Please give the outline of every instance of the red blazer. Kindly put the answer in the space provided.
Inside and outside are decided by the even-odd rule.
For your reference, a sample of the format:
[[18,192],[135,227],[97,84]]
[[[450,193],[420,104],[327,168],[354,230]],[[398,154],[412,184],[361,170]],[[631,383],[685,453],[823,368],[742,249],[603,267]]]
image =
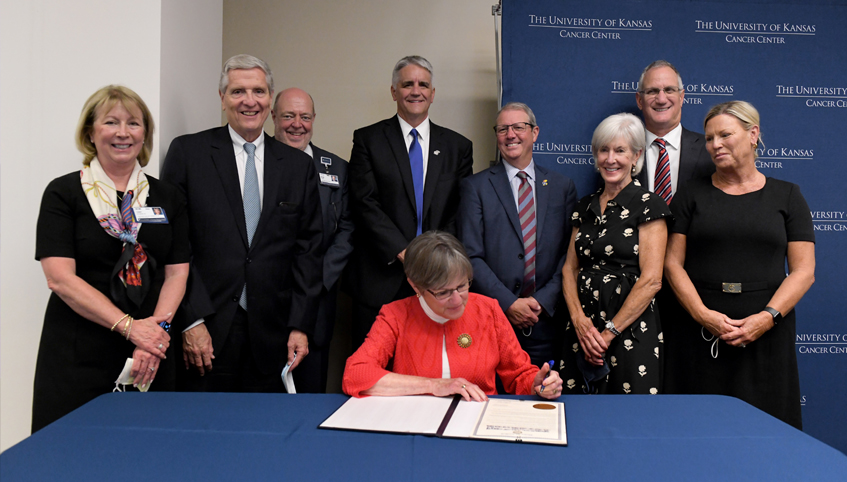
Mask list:
[[[384,369],[393,358],[393,373],[441,379],[442,373],[442,340],[446,340],[446,349],[452,378],[462,377],[477,385],[488,395],[496,395],[495,374],[499,375],[508,394],[532,394],[532,381],[540,369],[531,364],[529,356],[520,346],[512,328],[496,301],[471,292],[463,316],[442,325],[430,319],[423,310],[417,297],[411,297],[391,303],[383,307],[364,343],[347,361],[343,379],[343,391],[349,395],[359,397],[390,371]],[[473,342],[466,349],[458,345],[459,335],[469,334]]]

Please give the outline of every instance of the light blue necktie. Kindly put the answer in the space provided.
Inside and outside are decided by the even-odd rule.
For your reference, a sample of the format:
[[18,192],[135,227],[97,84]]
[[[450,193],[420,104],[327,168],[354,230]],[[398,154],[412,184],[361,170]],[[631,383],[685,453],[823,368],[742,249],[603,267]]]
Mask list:
[[[248,240],[248,245],[251,245],[260,218],[261,210],[258,176],[255,164],[255,154],[256,146],[251,143],[245,143],[244,148],[248,155],[245,171],[243,195],[243,202]],[[246,282],[239,300],[239,304],[243,309],[247,310],[246,287]]]
[[423,203],[424,178],[423,165],[423,157],[421,145],[418,141],[418,134],[416,129],[412,129],[411,134],[413,138],[409,151],[410,162],[413,180],[417,213],[417,229],[416,234],[419,235],[422,233],[422,221],[423,215],[422,211]]

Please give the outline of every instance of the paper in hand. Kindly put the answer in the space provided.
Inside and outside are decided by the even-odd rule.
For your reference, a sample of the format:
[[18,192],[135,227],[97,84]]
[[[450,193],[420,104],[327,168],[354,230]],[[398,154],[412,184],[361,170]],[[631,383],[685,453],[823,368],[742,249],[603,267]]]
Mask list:
[[291,364],[296,360],[297,355],[295,352],[292,362],[286,364],[281,373],[282,381],[286,389],[287,393],[292,394],[296,394],[296,391],[294,383],[292,374],[290,371]]

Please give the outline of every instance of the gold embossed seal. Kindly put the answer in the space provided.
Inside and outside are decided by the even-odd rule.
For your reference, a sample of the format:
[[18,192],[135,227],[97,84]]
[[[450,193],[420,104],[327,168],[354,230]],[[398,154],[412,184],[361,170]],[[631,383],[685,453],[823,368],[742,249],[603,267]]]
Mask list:
[[465,333],[463,333],[458,337],[457,341],[458,345],[462,348],[467,348],[471,346],[472,342],[472,338],[469,334]]

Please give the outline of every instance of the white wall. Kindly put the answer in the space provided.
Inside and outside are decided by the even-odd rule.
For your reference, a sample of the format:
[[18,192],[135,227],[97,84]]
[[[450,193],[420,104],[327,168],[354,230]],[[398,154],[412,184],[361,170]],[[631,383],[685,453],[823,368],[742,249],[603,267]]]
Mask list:
[[[220,125],[221,103],[217,93],[222,60],[222,31],[223,19],[222,0],[162,0],[161,45],[160,114],[158,128],[160,135],[158,150],[163,160],[172,139],[180,135],[196,132]],[[158,174],[158,169],[150,173]]]
[[25,2],[2,1],[0,9],[0,127],[0,388],[0,451],[29,436],[34,366],[48,292],[39,264],[34,260],[35,227],[42,191],[51,179],[81,168],[81,156],[74,146],[74,129],[84,101],[97,89],[113,82],[131,87],[147,102],[157,124],[156,147],[147,172],[157,175],[162,138],[168,141],[175,135],[216,125],[219,121],[219,105],[215,94],[221,54],[222,0],[147,0],[139,2],[118,2],[106,0],[29,0]]
[[[494,157],[495,141],[492,128],[497,109],[497,96],[494,21],[490,9],[498,0],[372,0],[365,2],[326,0],[295,1],[289,0],[224,0],[223,58],[240,53],[250,53],[266,60],[273,69],[277,91],[293,85],[307,90],[315,100],[317,113],[313,142],[347,160],[351,152],[353,131],[393,115],[397,111],[389,91],[392,67],[403,56],[415,54],[425,56],[434,66],[435,101],[430,111],[433,122],[460,132],[474,142],[475,169],[485,168]],[[265,131],[273,134],[273,125],[269,118]]]
[[497,106],[493,18],[490,13],[495,0],[372,0],[368,2],[265,0],[151,0],[124,2],[103,0],[2,0],[0,7],[0,257],[0,451],[29,435],[34,365],[48,291],[39,265],[34,259],[35,226],[41,194],[48,181],[80,167],[80,155],[73,144],[73,131],[83,102],[95,89],[110,83],[122,83],[136,90],[146,100],[157,122],[156,150],[147,171],[156,175],[160,158],[174,136],[204,129],[222,123],[216,85],[222,60],[237,53],[250,53],[266,59],[274,70],[278,89],[296,85],[310,91],[317,103],[315,143],[344,157],[349,157],[353,130],[392,115],[396,110],[389,93],[391,67],[400,57],[411,54],[425,55],[435,66],[436,99],[431,111],[433,121],[462,133],[474,142],[476,171],[486,167],[494,155],[493,120]]

